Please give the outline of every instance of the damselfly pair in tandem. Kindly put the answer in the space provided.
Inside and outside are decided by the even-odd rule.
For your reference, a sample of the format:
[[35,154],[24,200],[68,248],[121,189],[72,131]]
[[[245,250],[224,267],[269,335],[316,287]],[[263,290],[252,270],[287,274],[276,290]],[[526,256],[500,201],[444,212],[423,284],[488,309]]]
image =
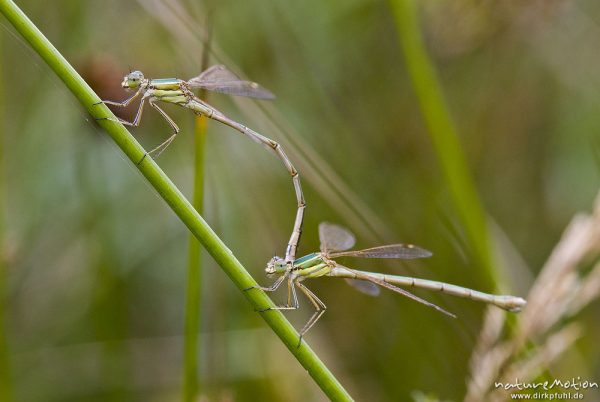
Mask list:
[[326,310],[325,304],[302,283],[305,279],[326,276],[344,278],[359,291],[376,296],[379,292],[378,285],[403,295],[452,317],[455,315],[399,287],[411,287],[437,291],[494,305],[511,312],[519,312],[527,303],[521,297],[488,294],[471,289],[442,282],[395,275],[388,275],[351,269],[336,262],[336,258],[345,257],[403,259],[412,259],[430,257],[432,253],[416,246],[405,244],[395,244],[351,251],[356,239],[346,228],[328,223],[319,224],[320,251],[295,259],[303,222],[305,203],[298,172],[278,143],[228,118],[222,113],[194,95],[192,89],[199,88],[217,92],[263,99],[274,99],[273,95],[256,83],[242,80],[220,64],[210,68],[199,75],[187,81],[174,78],[164,79],[148,79],[139,71],[134,71],[125,76],[122,83],[123,88],[136,91],[133,96],[122,102],[102,101],[106,104],[124,107],[141,95],[141,101],[133,122],[110,118],[105,118],[132,126],[139,125],[146,101],[165,118],[173,130],[172,136],[149,152],[160,154],[174,139],[179,131],[178,125],[154,102],[159,101],[178,105],[232,127],[273,152],[284,164],[293,181],[297,203],[297,211],[293,231],[287,246],[285,258],[273,257],[267,265],[266,274],[280,276],[270,287],[257,287],[268,292],[277,290],[287,280],[288,297],[286,305],[262,310],[291,310],[300,308],[295,289],[301,290],[315,308],[315,312],[301,330],[298,346],[300,346],[303,335],[310,330]]

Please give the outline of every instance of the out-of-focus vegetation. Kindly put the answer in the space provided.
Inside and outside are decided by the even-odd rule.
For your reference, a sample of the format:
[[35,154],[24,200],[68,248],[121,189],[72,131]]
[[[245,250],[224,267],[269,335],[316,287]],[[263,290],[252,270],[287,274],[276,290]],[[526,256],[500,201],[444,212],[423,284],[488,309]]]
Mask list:
[[[272,106],[215,95],[209,101],[228,115],[281,142],[301,173],[308,206],[300,253],[318,250],[317,223],[323,220],[339,222],[355,231],[361,247],[400,241],[418,244],[435,252],[430,260],[405,264],[359,263],[356,268],[409,274],[487,290],[486,276],[471,255],[426,131],[397,39],[397,27],[387,3],[356,1],[222,1],[212,4],[155,0],[88,2],[64,0],[50,4],[21,1],[24,10],[105,100],[125,98],[119,83],[129,68],[141,69],[148,77],[192,77],[200,71],[204,12],[212,7],[214,63],[221,62],[278,94]],[[81,401],[180,400],[188,239],[185,229],[35,54],[15,36],[2,19],[0,79],[2,236],[1,283],[12,395],[19,401]],[[420,5],[422,28],[486,212],[496,252],[496,273],[506,291],[524,297],[574,213],[591,208],[600,183],[600,61],[596,50],[600,34],[600,6],[593,1],[475,2],[462,0],[429,2]],[[339,280],[324,278],[307,283],[330,308],[306,339],[357,400],[406,400],[417,394],[461,401],[467,391],[469,358],[481,333],[483,306],[443,295],[417,293],[458,314],[457,321],[386,291],[377,299],[359,294]],[[203,265],[202,331],[199,351],[201,395],[210,400],[324,400],[321,392],[208,257]],[[205,217],[245,265],[262,283],[265,262],[274,254],[283,252],[295,214],[293,189],[279,161],[236,132],[209,121],[206,145]],[[597,302],[572,317],[584,331],[574,347],[548,367],[545,376],[599,379]],[[165,106],[183,132],[158,162],[184,191],[191,196],[193,115],[187,110]],[[149,149],[168,136],[169,126],[149,108],[135,134]],[[300,327],[308,317],[312,307],[302,299],[302,310],[287,315]]]

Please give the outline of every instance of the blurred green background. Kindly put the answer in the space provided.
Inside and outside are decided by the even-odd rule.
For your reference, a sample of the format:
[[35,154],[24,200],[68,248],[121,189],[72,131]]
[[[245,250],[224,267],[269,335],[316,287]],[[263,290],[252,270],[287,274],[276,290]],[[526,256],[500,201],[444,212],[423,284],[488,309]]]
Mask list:
[[[207,11],[212,9],[213,64],[222,62],[277,94],[272,106],[212,93],[208,101],[229,116],[282,143],[301,175],[308,206],[300,254],[318,250],[317,224],[326,220],[347,226],[357,235],[359,248],[394,242],[410,242],[434,251],[434,257],[423,262],[354,264],[356,268],[417,276],[493,291],[465,241],[408,76],[389,3],[381,1],[228,1],[210,2],[142,0],[136,2],[59,0],[51,2],[21,1],[17,3],[104,99],[125,99],[119,83],[131,67],[153,78],[189,78],[199,73]],[[188,236],[186,229],[40,59],[13,32],[7,21],[0,17],[0,115],[2,175],[2,275],[7,345],[14,401],[176,401],[180,395]],[[422,28],[490,224],[500,283],[504,292],[524,296],[573,214],[590,209],[600,183],[600,4],[594,1],[437,1],[419,5]],[[356,292],[340,280],[324,278],[306,283],[328,305],[328,311],[306,339],[357,400],[404,401],[417,389],[445,400],[461,400],[468,377],[468,359],[479,332],[484,306],[448,296],[415,292],[460,316],[456,321],[388,291],[375,299]],[[202,325],[199,356],[202,400],[322,401],[324,395],[208,256],[203,263]],[[278,160],[231,129],[209,121],[206,149],[205,218],[251,273],[265,285],[264,264],[275,253],[282,255],[293,221],[296,206],[291,181]],[[183,133],[157,161],[187,195],[191,195],[194,115],[170,105],[164,106]],[[556,370],[598,379],[600,372],[598,306],[595,302],[578,317],[587,332],[572,355],[557,362]],[[170,134],[162,117],[149,108],[134,136],[149,150]],[[301,311],[286,314],[299,329],[309,316],[312,306],[303,298]],[[284,292],[273,297],[283,302]]]

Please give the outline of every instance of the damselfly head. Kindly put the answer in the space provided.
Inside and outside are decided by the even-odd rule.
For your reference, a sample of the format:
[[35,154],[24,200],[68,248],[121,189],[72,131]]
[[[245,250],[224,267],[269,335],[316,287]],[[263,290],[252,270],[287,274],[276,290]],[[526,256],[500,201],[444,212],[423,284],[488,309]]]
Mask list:
[[142,72],[137,70],[131,72],[127,75],[124,78],[122,84],[121,84],[123,88],[128,89],[134,89],[139,87],[141,83],[144,79],[144,76]]
[[285,272],[286,268],[287,268],[287,264],[283,258],[276,256],[274,256],[267,264],[267,266],[265,270],[268,275]]

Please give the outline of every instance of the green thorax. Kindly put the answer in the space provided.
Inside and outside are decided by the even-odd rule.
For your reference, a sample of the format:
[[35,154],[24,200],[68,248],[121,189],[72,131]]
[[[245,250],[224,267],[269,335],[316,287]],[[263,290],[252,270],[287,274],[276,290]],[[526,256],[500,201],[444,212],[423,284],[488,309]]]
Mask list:
[[293,267],[300,269],[304,268],[309,267],[322,262],[322,257],[321,259],[320,253],[312,253],[307,255],[306,255],[295,260],[293,265],[295,266]]
[[149,85],[152,89],[167,90],[175,90],[180,89],[181,84],[183,81],[179,79],[175,78],[166,78],[162,79],[154,79],[150,80]]
[[325,261],[320,253],[312,253],[297,259],[294,262],[294,272],[299,276],[309,278],[319,277],[325,275],[331,271],[330,265]]
[[184,81],[174,78],[169,78],[165,79],[154,79],[149,81],[147,90],[145,95],[150,96],[154,99],[159,100],[163,102],[176,104],[182,106],[186,106],[193,95],[188,94],[185,90],[182,85]]

